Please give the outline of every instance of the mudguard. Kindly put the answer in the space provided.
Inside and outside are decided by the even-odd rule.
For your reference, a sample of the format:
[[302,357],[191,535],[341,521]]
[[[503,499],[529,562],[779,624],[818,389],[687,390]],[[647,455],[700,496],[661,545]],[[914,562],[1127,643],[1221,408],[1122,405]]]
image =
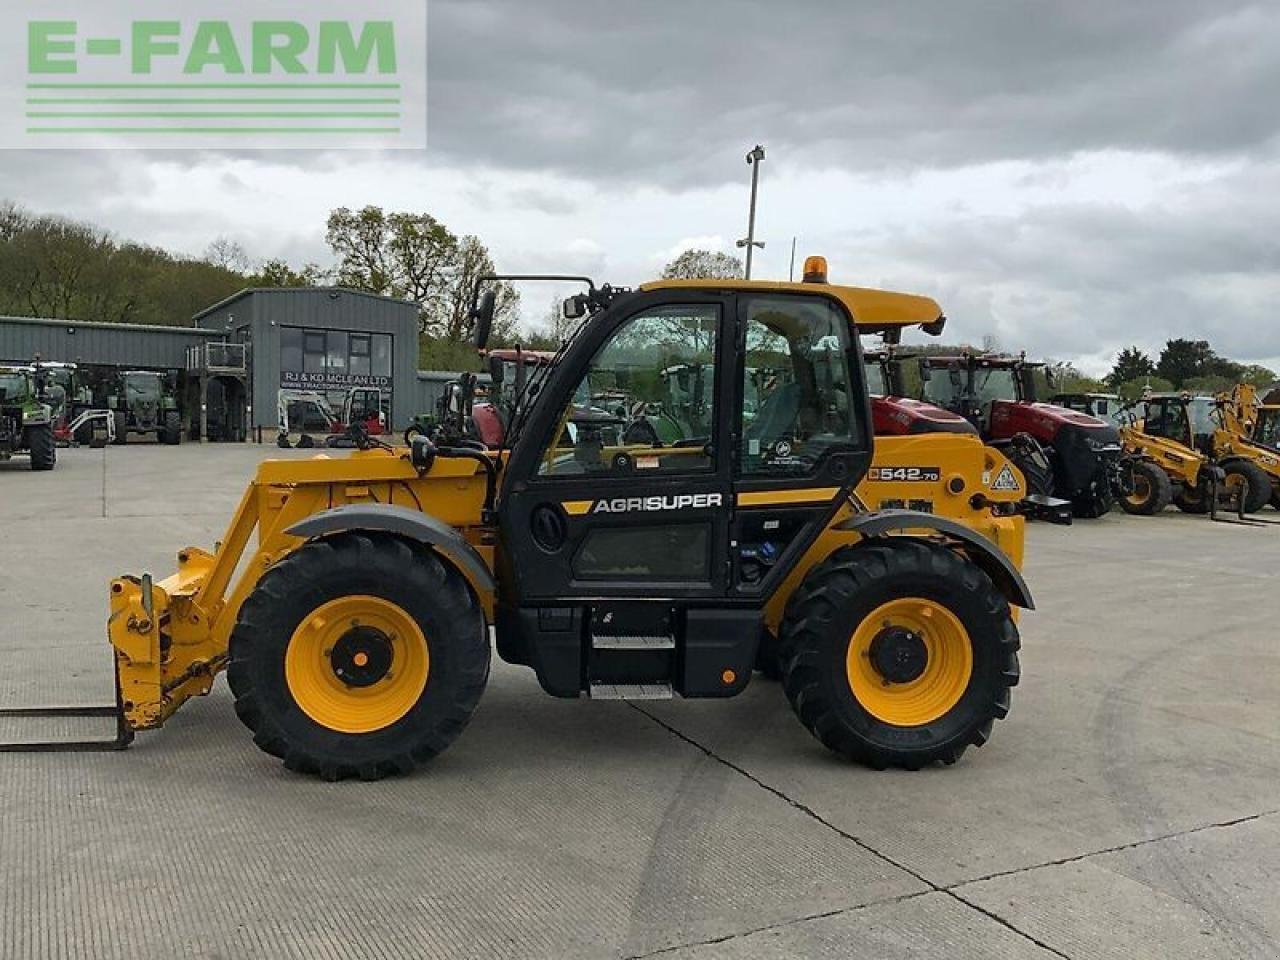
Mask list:
[[450,559],[478,591],[491,596],[495,589],[495,582],[491,571],[478,552],[454,528],[427,514],[404,507],[384,504],[350,504],[313,514],[285,531],[288,535],[306,539],[313,539],[347,531],[371,531],[395,534],[434,547]]
[[934,530],[960,543],[965,552],[992,580],[1011,603],[1029,610],[1034,608],[1034,602],[1024,578],[1005,554],[985,537],[959,522],[932,514],[909,510],[885,510],[856,515],[836,525],[835,529],[856,532],[866,538],[880,537],[891,533],[912,530]]

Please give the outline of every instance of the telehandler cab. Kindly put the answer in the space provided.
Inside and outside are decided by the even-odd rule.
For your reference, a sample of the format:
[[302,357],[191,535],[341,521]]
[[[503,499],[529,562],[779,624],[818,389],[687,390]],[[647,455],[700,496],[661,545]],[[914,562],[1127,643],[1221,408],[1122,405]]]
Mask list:
[[[531,667],[548,694],[573,698],[727,697],[746,688],[766,629],[778,636],[785,691],[802,723],[831,750],[876,767],[953,763],[968,746],[984,744],[1019,678],[1014,608],[1033,605],[1018,568],[1023,522],[966,482],[967,465],[928,437],[902,440],[935,444],[929,466],[905,464],[893,482],[940,502],[965,503],[998,537],[932,512],[868,509],[855,492],[872,462],[875,446],[856,324],[862,315],[906,324],[941,312],[929,298],[831,285],[818,259],[805,266],[816,282],[669,281],[630,291],[592,285],[566,304],[569,316],[588,315],[518,414],[498,451],[458,442],[468,404],[438,433],[395,448],[364,436],[361,450],[346,457],[262,463],[216,551],[186,548],[168,580],[123,576],[111,582],[109,634],[116,660],[121,735],[158,727],[190,696],[205,694],[224,667],[241,717],[260,747],[294,769],[332,779],[405,773],[447,747],[466,726],[486,684],[490,661],[489,625],[503,660]],[[681,362],[712,366],[707,433],[658,444],[605,443],[599,431],[566,429],[584,399],[612,389],[656,390],[661,372]],[[767,365],[791,372],[746,421],[743,371]],[[495,304],[487,288],[473,310],[476,346],[486,344]],[[258,542],[237,581],[236,570],[256,528]]]

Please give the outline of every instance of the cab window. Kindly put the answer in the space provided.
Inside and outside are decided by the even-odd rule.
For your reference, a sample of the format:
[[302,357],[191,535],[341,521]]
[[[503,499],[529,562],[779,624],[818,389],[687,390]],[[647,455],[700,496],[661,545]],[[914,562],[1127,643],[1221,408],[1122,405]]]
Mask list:
[[798,297],[754,297],[747,309],[743,395],[754,402],[742,404],[740,470],[745,477],[801,476],[811,474],[829,452],[859,448],[863,440],[861,419],[850,377],[851,327],[848,319],[830,300]]
[[712,437],[714,431],[719,307],[705,304],[654,308],[626,321],[601,349],[562,410],[543,449],[538,468],[539,476],[634,475],[712,472],[714,468]]

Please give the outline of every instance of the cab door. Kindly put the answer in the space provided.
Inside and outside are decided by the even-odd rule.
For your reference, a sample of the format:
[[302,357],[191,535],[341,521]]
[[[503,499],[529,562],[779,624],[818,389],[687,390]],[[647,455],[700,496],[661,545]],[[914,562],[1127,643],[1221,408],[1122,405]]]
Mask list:
[[504,482],[500,526],[508,583],[514,594],[500,599],[505,606],[526,607],[576,598],[710,599],[726,593],[732,460],[726,445],[735,382],[727,370],[734,339],[726,334],[733,296],[691,290],[639,294],[590,321],[573,349],[549,377],[510,462]]
[[737,305],[740,364],[733,491],[735,510],[731,535],[731,597],[767,599],[848,500],[854,486],[867,472],[873,452],[871,416],[860,345],[850,316],[842,304],[825,296],[760,293],[742,294]]

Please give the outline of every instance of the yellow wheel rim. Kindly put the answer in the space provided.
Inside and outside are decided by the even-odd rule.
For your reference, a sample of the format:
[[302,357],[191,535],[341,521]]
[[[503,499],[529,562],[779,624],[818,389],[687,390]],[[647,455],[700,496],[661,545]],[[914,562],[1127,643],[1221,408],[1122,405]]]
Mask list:
[[404,717],[421,698],[429,676],[430,660],[427,639],[417,622],[397,604],[370,595],[351,595],[330,601],[313,610],[298,626],[290,639],[285,658],[285,676],[288,689],[300,709],[315,722],[334,731],[356,734],[369,733],[386,728]]
[[912,727],[928,724],[942,717],[958,703],[968,687],[973,672],[973,653],[969,634],[957,617],[946,606],[924,598],[900,598],[877,607],[859,626],[850,639],[847,655],[847,676],[852,693],[862,707],[880,721],[897,726]]
[[1132,493],[1126,499],[1131,505],[1140,506],[1146,502],[1150,495],[1151,491],[1151,484],[1148,477],[1139,474],[1134,476],[1134,488]]

